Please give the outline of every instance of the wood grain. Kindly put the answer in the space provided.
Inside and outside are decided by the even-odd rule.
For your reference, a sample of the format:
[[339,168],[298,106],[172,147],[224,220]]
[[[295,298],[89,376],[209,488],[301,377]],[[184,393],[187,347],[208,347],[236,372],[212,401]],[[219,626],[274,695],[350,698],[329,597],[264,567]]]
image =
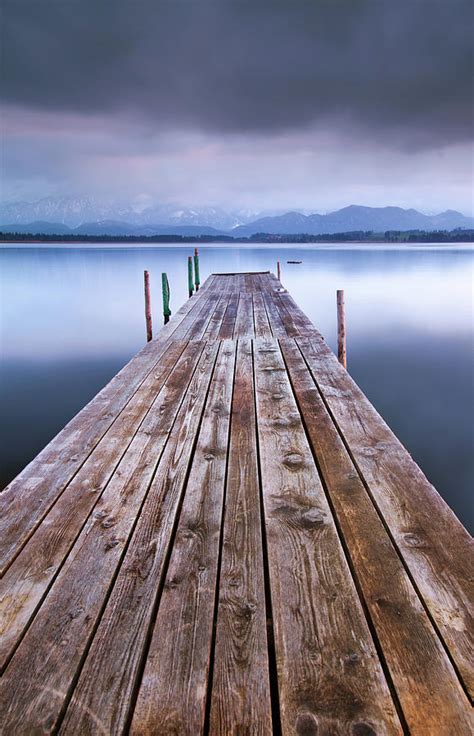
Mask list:
[[[204,400],[201,384],[208,383],[218,346],[209,346],[202,351],[202,345],[194,341],[183,354],[170,382],[165,386],[147,420],[137,433],[90,519],[86,524],[53,586],[9,664],[0,683],[0,711],[5,714],[3,725],[7,732],[20,723],[26,733],[43,729],[47,734],[55,729],[83,655],[90,642],[130,535],[167,439],[175,423],[176,412],[183,396],[185,400],[180,409],[177,431],[193,410],[200,414]],[[17,682],[23,683],[21,688],[14,687]],[[192,379],[186,392],[190,374]]]
[[132,734],[156,734],[158,723],[160,734],[187,734],[195,736],[203,731],[216,591],[219,548],[234,370],[235,344],[225,342],[222,349],[222,360],[213,380],[188,481],[176,536],[134,713],[131,729]]
[[[65,734],[76,732],[94,734],[96,719],[100,717],[100,722],[107,733],[122,733],[127,726],[135,690],[138,685],[152,621],[158,602],[174,527],[182,498],[199,426],[200,415],[196,406],[192,412],[187,409],[167,445],[144,505],[131,541],[63,722],[61,732]],[[224,372],[233,370],[233,350],[224,345],[220,350],[210,390],[205,418],[218,406],[219,398],[216,387]],[[197,400],[202,408],[205,393],[201,392]]]
[[219,339],[231,339],[233,335],[238,305],[239,297],[238,293],[231,293],[231,294],[221,327],[219,334]]
[[282,733],[356,733],[401,734],[401,728],[336,529],[308,444],[277,342],[269,340],[256,340],[255,373],[257,417],[272,604],[274,623]]
[[0,671],[4,670],[5,665],[26,628],[92,510],[96,505],[119,463],[125,454],[140,425],[153,408],[155,402],[186,344],[177,341],[166,352],[155,371],[149,374],[124,410],[99,443],[48,514],[31,539],[16,558],[0,582]]
[[408,726],[411,733],[442,736],[471,734],[474,726],[470,705],[457,679],[456,674],[376,510],[360,478],[329,414],[295,341],[282,339],[281,347],[295,394],[335,512],[381,648]]
[[253,308],[252,295],[247,290],[240,294],[233,335],[233,339],[237,339],[243,337],[254,337],[255,333],[254,329]]
[[255,336],[258,338],[267,338],[272,336],[271,330],[262,294],[258,291],[253,293],[253,306],[254,314]]
[[399,551],[421,595],[447,646],[467,689],[472,697],[474,693],[474,630],[472,608],[474,597],[474,580],[471,572],[474,567],[473,540],[362,392],[340,365],[336,358],[323,342],[297,340],[323,396],[348,446],[355,464],[363,477]]
[[210,721],[210,733],[215,734],[272,734],[268,656],[266,630],[265,589],[260,511],[260,491],[258,474],[253,374],[252,347],[250,340],[242,339],[238,345],[232,412],[220,582]]

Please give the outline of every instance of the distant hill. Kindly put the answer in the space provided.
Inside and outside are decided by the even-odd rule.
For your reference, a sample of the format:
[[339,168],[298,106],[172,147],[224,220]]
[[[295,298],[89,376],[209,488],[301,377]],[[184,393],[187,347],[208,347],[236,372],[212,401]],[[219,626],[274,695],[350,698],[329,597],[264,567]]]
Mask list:
[[[381,233],[388,231],[449,231],[459,228],[474,229],[474,219],[451,209],[436,215],[425,215],[416,210],[393,207],[376,208],[352,205],[331,213],[305,215],[299,212],[295,212],[258,218],[250,222],[232,227],[216,226],[205,220],[212,219],[210,207],[201,218],[197,212],[193,211],[194,222],[188,222],[183,210],[183,217],[171,222],[131,222],[114,218],[97,218],[72,227],[61,221],[37,219],[26,222],[19,221],[20,215],[15,219],[5,219],[5,212],[12,214],[7,206],[0,210],[0,226],[3,232],[21,232],[31,234],[54,234],[136,236],[150,237],[155,235],[214,236],[250,237],[258,233],[273,235],[316,235],[342,233],[355,231]],[[217,221],[225,220],[220,212],[217,217]]]
[[384,232],[388,230],[451,230],[457,228],[472,228],[474,224],[474,218],[467,217],[458,212],[450,210],[437,215],[425,215],[413,209],[406,210],[398,207],[375,208],[353,205],[325,215],[315,214],[306,216],[297,212],[290,212],[280,216],[262,218],[249,224],[237,227],[231,233],[236,236],[249,236],[259,232],[263,232],[271,234],[307,234],[316,235],[327,233],[349,232],[358,230],[365,231]]

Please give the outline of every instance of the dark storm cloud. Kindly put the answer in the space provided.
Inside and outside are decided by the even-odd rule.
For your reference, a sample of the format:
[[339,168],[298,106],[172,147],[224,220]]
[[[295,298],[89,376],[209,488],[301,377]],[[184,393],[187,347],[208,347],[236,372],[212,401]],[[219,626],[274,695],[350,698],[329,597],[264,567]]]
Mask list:
[[472,56],[473,0],[339,0],[278,1],[138,0],[106,2],[99,0],[4,0],[2,96],[6,102],[55,112],[126,113],[157,128],[175,126],[217,132],[265,134],[315,125],[354,127],[354,133],[384,137],[386,145],[422,147],[467,140],[472,134]]

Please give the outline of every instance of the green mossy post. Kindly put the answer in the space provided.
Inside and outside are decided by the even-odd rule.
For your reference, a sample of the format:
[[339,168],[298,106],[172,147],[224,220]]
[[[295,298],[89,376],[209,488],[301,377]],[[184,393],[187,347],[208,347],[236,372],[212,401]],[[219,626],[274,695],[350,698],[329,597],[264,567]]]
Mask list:
[[189,297],[192,297],[194,289],[193,268],[193,261],[192,256],[188,256],[188,285]]
[[162,286],[163,306],[164,324],[167,324],[171,315],[171,311],[169,306],[170,292],[169,284],[168,279],[166,273],[162,273]]
[[194,275],[195,287],[196,293],[199,289],[200,285],[199,262],[199,255],[198,248],[195,248],[194,257]]

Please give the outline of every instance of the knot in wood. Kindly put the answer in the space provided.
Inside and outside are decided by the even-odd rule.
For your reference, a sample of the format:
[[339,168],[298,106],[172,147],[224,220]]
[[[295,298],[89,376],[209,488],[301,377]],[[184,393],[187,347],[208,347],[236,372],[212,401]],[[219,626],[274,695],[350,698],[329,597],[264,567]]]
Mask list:
[[360,657],[354,652],[352,652],[347,655],[345,659],[347,664],[351,665],[355,665],[356,664],[360,661]]
[[299,425],[299,416],[295,413],[289,413],[286,417],[280,416],[273,420],[273,425],[276,427],[286,428],[290,428]]
[[361,452],[364,456],[369,458],[374,456],[378,454],[378,450],[376,448],[367,446],[368,447],[362,448]]
[[283,460],[283,464],[291,470],[295,470],[300,468],[304,465],[304,461],[302,456],[296,452],[292,452],[294,453],[289,453],[285,456]]
[[108,551],[112,549],[118,545],[119,544],[119,540],[114,538],[105,543],[105,551]]
[[315,507],[303,513],[301,519],[301,526],[306,529],[312,529],[320,526],[325,523],[325,514]]
[[101,526],[103,529],[107,529],[111,527],[115,524],[115,520],[112,518],[106,518],[103,522],[102,520]]
[[353,725],[351,731],[351,736],[376,736],[376,732],[374,728],[369,724],[365,722],[361,722]]
[[414,533],[406,533],[403,537],[405,544],[410,547],[417,548],[425,547],[426,545],[421,537]]
[[253,616],[254,615],[257,608],[256,603],[250,601],[242,605],[242,612],[244,616],[247,620],[250,620]]
[[318,725],[317,720],[313,714],[309,713],[302,713],[298,715],[295,726],[295,729],[298,736],[317,736],[318,730]]

